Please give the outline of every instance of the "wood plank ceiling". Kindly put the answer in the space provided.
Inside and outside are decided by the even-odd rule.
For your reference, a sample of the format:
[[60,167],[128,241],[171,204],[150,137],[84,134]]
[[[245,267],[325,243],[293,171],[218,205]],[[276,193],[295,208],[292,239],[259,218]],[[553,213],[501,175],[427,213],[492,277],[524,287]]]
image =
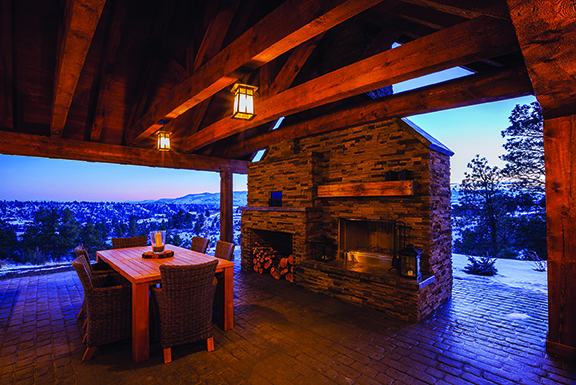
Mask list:
[[[0,51],[0,153],[241,173],[257,151],[279,141],[299,138],[392,117],[400,117],[503,99],[534,93],[505,0],[457,0],[213,0],[207,1],[171,0],[161,1],[141,0],[9,0],[1,2]],[[256,119],[248,122],[231,119],[231,85],[239,81],[258,86]],[[471,70],[470,76],[390,96],[389,85],[457,66]],[[173,151],[161,154],[154,149],[154,134],[162,125],[173,133]],[[280,117],[286,117],[278,129],[271,129]]]

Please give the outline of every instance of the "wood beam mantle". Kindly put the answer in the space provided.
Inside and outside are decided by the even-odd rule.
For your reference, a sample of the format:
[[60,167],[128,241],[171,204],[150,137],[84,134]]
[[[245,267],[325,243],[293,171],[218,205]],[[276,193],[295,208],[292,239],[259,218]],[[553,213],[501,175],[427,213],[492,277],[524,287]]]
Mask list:
[[51,136],[58,137],[62,135],[68,114],[80,75],[106,0],[67,0],[65,11],[65,24],[62,29],[61,43],[58,52],[51,121]]
[[197,150],[207,145],[278,118],[396,83],[453,67],[511,52],[517,50],[517,43],[514,31],[510,22],[502,20],[479,17],[424,37],[391,50],[385,51],[282,92],[260,103],[256,117],[250,121],[243,121],[225,118],[205,128],[187,139],[182,151],[187,152]]
[[168,152],[131,147],[41,136],[6,132],[2,132],[0,139],[0,154],[28,156],[75,160],[94,162],[122,164],[157,167],[221,172],[225,171],[234,173],[247,174],[247,165],[251,162],[193,155],[179,154],[172,151]]
[[265,148],[272,144],[322,133],[376,122],[395,117],[406,117],[420,114],[513,98],[532,94],[533,90],[527,74],[518,70],[513,69],[499,71],[495,73],[468,76],[377,99],[360,105],[303,122],[289,125],[253,138],[242,141],[228,147],[220,155],[226,158],[232,158]]
[[154,132],[154,125],[163,119],[172,120],[231,84],[244,75],[241,67],[256,69],[304,42],[382,1],[383,0],[318,0],[314,1],[288,0],[277,8],[201,67],[189,78],[177,86],[163,99],[156,104],[128,130],[125,143],[130,144],[143,140]]

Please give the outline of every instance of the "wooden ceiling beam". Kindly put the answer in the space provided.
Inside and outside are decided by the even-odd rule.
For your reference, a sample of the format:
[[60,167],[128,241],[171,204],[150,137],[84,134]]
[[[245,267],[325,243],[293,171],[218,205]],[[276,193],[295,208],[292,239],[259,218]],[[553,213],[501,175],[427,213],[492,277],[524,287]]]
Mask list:
[[0,23],[0,77],[0,126],[5,127],[9,129],[13,128],[13,89],[12,50],[12,1],[2,1],[0,4]]
[[[176,3],[174,0],[160,3],[160,11],[157,16],[152,30],[149,37],[149,46],[146,54],[145,59],[140,71],[136,95],[135,102],[130,114],[129,122],[134,123],[143,113],[148,103],[152,88],[156,80],[155,73],[160,61],[158,57],[155,53],[157,49],[158,41],[160,41],[166,30],[169,21],[173,14]],[[126,137],[130,132],[125,128],[124,131],[124,141],[127,142]],[[152,133],[163,126],[159,124],[155,124]]]
[[197,53],[194,59],[192,73],[196,72],[199,68],[216,55],[221,49],[222,44],[239,5],[239,0],[229,0],[221,5],[222,10],[216,14],[216,15],[209,23]]
[[3,132],[0,144],[0,154],[41,157],[107,163],[196,170],[221,172],[227,171],[246,175],[248,162],[242,161],[202,156],[181,154],[172,151],[168,152],[131,147],[75,140],[34,135]]
[[517,42],[511,23],[507,21],[485,17],[480,17],[437,32],[401,46],[370,57],[287,90],[258,104],[256,117],[251,122],[225,118],[207,127],[190,137],[186,147],[181,149],[185,152],[197,150],[209,144],[276,119],[372,90],[435,72],[487,58],[497,56],[517,50]]
[[100,141],[109,97],[114,75],[118,49],[122,34],[122,28],[126,19],[128,5],[128,1],[120,1],[116,0],[114,6],[114,12],[111,25],[108,30],[107,40],[105,44],[106,48],[102,55],[100,66],[100,83],[96,85],[98,92],[93,122],[90,129],[90,141]]
[[165,98],[149,109],[145,115],[129,128],[125,141],[130,144],[143,140],[154,132],[153,126],[163,119],[175,119],[186,111],[233,83],[243,75],[243,68],[256,69],[304,42],[380,2],[382,0],[318,0],[314,1],[296,0],[288,0],[278,7],[223,50],[211,60],[201,67],[188,79],[175,87]]
[[502,100],[528,95],[533,92],[530,81],[526,73],[515,69],[508,69],[489,74],[472,75],[381,98],[307,121],[286,126],[251,139],[237,143],[229,147],[222,153],[223,157],[232,158],[265,148],[272,144],[283,141],[305,137],[311,135],[372,123],[391,118],[403,117]]
[[268,90],[268,97],[273,96],[289,88],[292,83],[302,68],[302,67],[314,50],[324,35],[322,32],[321,34],[305,42],[294,49],[287,61],[279,72],[270,86]]
[[[206,30],[200,47],[192,65],[192,74],[196,72],[200,67],[215,56],[221,49],[225,37],[229,29],[239,4],[239,0],[230,0],[218,8],[223,8],[210,22]],[[174,133],[174,136],[188,136],[198,131],[199,127],[205,116],[210,104],[211,97],[198,105],[182,114],[179,119],[170,121],[165,125],[165,129]]]
[[54,96],[50,126],[52,137],[61,137],[78,81],[106,0],[67,0],[64,12],[65,16],[57,58],[57,63],[55,77]]
[[576,9],[573,2],[563,0],[559,1],[509,0],[510,12],[527,68],[538,100],[543,109],[543,114],[546,119],[576,115]]
[[464,17],[471,19],[482,15],[509,20],[510,18],[505,0],[401,0],[405,2],[434,9],[442,12]]

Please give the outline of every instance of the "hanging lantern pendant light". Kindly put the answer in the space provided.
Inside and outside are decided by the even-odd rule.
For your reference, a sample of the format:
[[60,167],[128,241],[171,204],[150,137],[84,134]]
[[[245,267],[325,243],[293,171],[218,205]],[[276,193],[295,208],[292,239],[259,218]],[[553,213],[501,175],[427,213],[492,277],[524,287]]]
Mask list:
[[157,145],[157,149],[160,151],[170,151],[170,132],[164,131],[163,132],[162,130],[157,132],[157,136],[158,140]]
[[254,97],[255,91],[259,88],[253,86],[242,84],[235,84],[232,89],[232,91],[234,94],[234,105],[232,118],[245,120],[249,120],[253,119],[255,115],[254,108]]

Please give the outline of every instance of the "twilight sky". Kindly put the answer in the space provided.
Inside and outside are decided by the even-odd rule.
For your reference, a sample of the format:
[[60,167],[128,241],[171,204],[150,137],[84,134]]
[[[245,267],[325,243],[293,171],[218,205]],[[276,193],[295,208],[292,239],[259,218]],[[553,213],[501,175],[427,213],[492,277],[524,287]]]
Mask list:
[[[111,201],[141,200],[180,197],[188,194],[207,192],[219,192],[220,173],[97,163],[16,156],[0,155],[0,200]],[[463,178],[467,163],[477,154],[486,157],[491,165],[503,165],[498,158],[504,151],[502,146],[505,141],[499,133],[509,125],[508,117],[516,104],[528,104],[536,100],[533,96],[520,98],[409,117],[408,118],[456,153],[451,159],[451,181],[459,183]],[[399,93],[403,91],[469,74],[461,68],[456,68],[395,85],[394,92]],[[246,175],[233,174],[234,191],[246,190]]]

